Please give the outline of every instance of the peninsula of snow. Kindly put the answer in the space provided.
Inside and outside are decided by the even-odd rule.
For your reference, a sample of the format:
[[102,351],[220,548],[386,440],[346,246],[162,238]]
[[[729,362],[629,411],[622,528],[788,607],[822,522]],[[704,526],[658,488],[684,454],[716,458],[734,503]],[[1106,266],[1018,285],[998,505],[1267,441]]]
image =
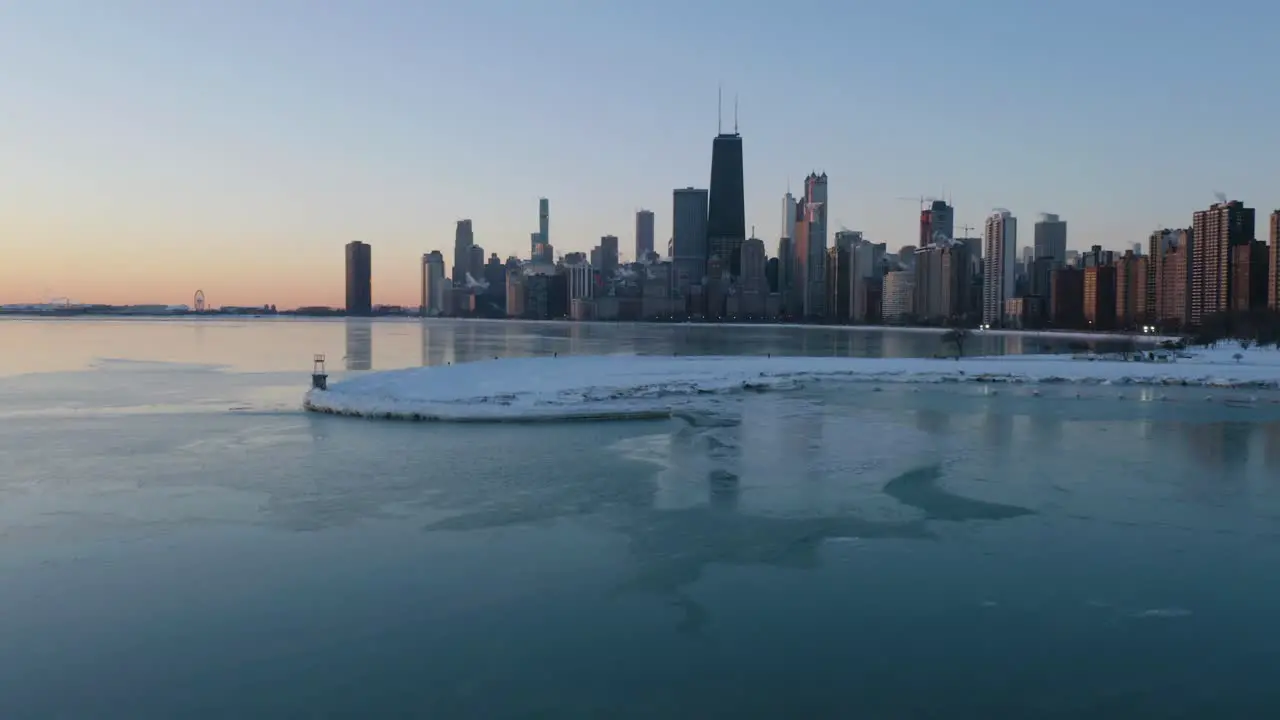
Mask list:
[[788,388],[814,381],[893,383],[1063,383],[1117,385],[1168,385],[1231,388],[1280,389],[1280,352],[1270,349],[1219,348],[1186,353],[1161,361],[1055,355],[1014,355],[952,359],[722,356],[579,356],[516,358],[368,373],[336,383],[326,390],[310,390],[305,397],[306,410],[353,416],[446,421],[516,421],[658,417],[668,416],[704,395]]

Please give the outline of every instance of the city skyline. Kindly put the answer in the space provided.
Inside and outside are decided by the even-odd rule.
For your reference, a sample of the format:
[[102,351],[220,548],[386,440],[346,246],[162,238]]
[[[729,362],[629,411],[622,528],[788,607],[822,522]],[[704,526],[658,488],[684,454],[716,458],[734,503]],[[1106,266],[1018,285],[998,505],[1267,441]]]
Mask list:
[[[0,303],[38,302],[61,296],[88,302],[185,302],[201,287],[214,305],[342,305],[343,265],[334,248],[356,240],[373,246],[374,304],[417,304],[422,254],[450,248],[457,219],[474,220],[474,243],[499,256],[525,256],[540,197],[552,201],[555,252],[586,252],[607,234],[630,242],[636,207],[655,208],[655,249],[663,252],[672,233],[672,190],[708,187],[717,85],[740,103],[747,224],[774,254],[779,198],[814,167],[830,174],[829,235],[847,226],[892,249],[917,243],[919,207],[901,196],[947,194],[955,208],[955,226],[979,226],[995,206],[1026,219],[1051,211],[1070,223],[1069,248],[1124,248],[1144,241],[1156,227],[1180,228],[1221,191],[1266,215],[1280,203],[1280,179],[1269,175],[1265,118],[1275,116],[1259,60],[1249,57],[1280,12],[1262,3],[1238,3],[1235,12],[1251,20],[1228,31],[1205,22],[1197,5],[1168,3],[1163,13],[1085,2],[1066,8],[931,3],[871,9],[826,5],[813,42],[835,46],[842,28],[873,25],[879,29],[836,64],[797,78],[791,60],[764,48],[775,24],[765,9],[712,4],[683,10],[681,27],[669,28],[659,2],[650,18],[619,8],[547,8],[478,3],[443,14],[408,3],[336,6],[324,16],[247,3],[166,5],[124,2],[105,13],[86,3],[31,3],[8,10],[0,35],[0,62],[36,70],[11,78],[0,108],[7,132],[0,134],[0,238],[14,251],[0,269]],[[601,49],[687,35],[702,37],[698,51],[654,53],[643,61],[620,59]],[[457,74],[448,62],[473,46],[477,27],[505,49]],[[1141,52],[1137,38],[1159,36],[1163,44],[1197,46],[1195,54]],[[1038,52],[1047,35],[1091,52],[1055,57]],[[955,53],[958,32],[973,35],[973,52]],[[417,73],[421,92],[401,91],[405,75]],[[802,125],[793,111],[802,96],[810,104]],[[456,99],[434,111],[429,100],[442,94]],[[1003,41],[998,54],[979,42],[993,36]],[[637,97],[632,86],[660,88]]]

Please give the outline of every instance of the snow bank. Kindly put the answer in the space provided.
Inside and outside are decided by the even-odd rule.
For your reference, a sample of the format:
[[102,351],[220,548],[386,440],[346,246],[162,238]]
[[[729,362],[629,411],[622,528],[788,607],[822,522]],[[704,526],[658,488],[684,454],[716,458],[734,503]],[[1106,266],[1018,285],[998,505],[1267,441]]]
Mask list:
[[1194,386],[1271,389],[1280,388],[1280,351],[1213,349],[1169,362],[1139,362],[1102,359],[1090,360],[1058,355],[1015,355],[957,360],[913,358],[582,356],[518,358],[371,373],[308,392],[304,404],[307,410],[347,415],[422,420],[477,421],[589,420],[670,416],[710,394],[784,389],[808,382],[827,381],[897,383],[984,382]]

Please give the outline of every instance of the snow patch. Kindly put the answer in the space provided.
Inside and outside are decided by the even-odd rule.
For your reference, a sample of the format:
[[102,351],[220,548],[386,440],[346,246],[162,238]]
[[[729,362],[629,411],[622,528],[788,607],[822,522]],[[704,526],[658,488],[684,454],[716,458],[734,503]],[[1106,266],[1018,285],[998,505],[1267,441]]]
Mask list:
[[1059,355],[1017,355],[961,359],[716,356],[579,356],[515,358],[370,373],[333,384],[329,389],[308,391],[303,406],[311,411],[355,416],[437,421],[519,422],[669,417],[689,412],[701,397],[731,393],[781,391],[817,382],[930,383],[1058,383],[1108,385],[1170,385],[1227,388],[1280,389],[1280,351],[1246,350],[1238,362],[1235,349],[1213,349],[1168,362],[1075,359]]

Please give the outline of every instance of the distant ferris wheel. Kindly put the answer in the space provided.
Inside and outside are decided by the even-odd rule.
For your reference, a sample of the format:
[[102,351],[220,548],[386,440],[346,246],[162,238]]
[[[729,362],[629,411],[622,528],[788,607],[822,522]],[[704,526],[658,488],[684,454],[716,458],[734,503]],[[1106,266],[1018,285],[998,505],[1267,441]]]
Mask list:
[[194,310],[197,312],[203,312],[206,308],[206,299],[203,290],[198,289],[194,296]]

